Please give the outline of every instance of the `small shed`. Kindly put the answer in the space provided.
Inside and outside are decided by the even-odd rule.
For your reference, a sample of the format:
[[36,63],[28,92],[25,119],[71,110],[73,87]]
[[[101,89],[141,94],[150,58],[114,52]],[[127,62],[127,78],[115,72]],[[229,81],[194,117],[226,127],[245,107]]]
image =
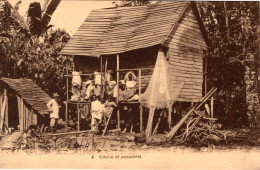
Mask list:
[[0,130],[8,129],[9,127],[13,127],[14,129],[18,129],[18,124],[20,131],[27,130],[30,125],[35,125],[43,123],[44,117],[48,115],[48,109],[46,105],[49,100],[52,98],[45,92],[36,84],[30,79],[14,79],[1,77],[0,82],[0,107],[1,111],[0,118]]
[[117,76],[117,84],[119,81],[119,76],[127,71],[134,71],[137,76],[137,88],[140,94],[145,91],[150,81],[159,51],[163,51],[166,58],[170,66],[170,69],[177,81],[172,82],[172,86],[178,86],[179,83],[184,83],[180,94],[177,101],[182,102],[198,102],[203,94],[203,84],[206,84],[204,76],[206,72],[206,61],[204,53],[207,49],[207,40],[202,22],[199,16],[198,10],[195,2],[181,1],[163,1],[143,6],[121,7],[117,7],[93,10],[85,20],[63,49],[62,48],[61,54],[73,57],[76,64],[76,69],[84,74],[89,74],[95,71],[103,72],[107,70],[113,70]]

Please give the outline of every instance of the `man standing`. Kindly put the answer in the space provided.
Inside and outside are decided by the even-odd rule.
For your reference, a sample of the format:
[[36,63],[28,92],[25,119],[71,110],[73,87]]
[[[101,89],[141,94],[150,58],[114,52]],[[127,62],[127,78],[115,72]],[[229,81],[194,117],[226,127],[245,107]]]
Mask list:
[[58,103],[57,104],[57,99],[59,95],[56,93],[53,94],[53,99],[50,100],[47,104],[47,106],[50,112],[50,129],[52,133],[53,133],[55,126],[56,128],[57,121],[59,118],[59,107],[60,107]]
[[96,95],[94,95],[92,96],[91,109],[91,113],[92,117],[91,124],[92,130],[98,130],[98,126],[99,126],[102,120],[104,108],[104,105],[98,100],[97,99]]

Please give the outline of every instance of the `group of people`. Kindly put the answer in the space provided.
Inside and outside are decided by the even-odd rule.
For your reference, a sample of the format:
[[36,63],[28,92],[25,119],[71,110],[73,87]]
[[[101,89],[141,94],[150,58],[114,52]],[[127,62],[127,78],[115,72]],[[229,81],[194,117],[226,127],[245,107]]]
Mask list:
[[[108,123],[106,122],[111,116],[114,110],[117,106],[115,99],[118,99],[119,101],[132,100],[138,100],[139,96],[136,93],[136,77],[134,73],[130,72],[126,73],[124,77],[121,75],[119,83],[119,92],[117,89],[117,84],[110,72],[105,76],[106,78],[104,92],[104,94],[101,98],[101,92],[103,76],[100,72],[94,72],[94,76],[90,76],[90,79],[82,82],[81,76],[81,72],[73,72],[72,85],[72,94],[71,100],[79,101],[80,100],[87,100],[91,102],[91,129],[96,130],[102,122]],[[54,93],[53,98],[46,104],[50,112],[50,128],[52,132],[56,127],[59,117],[59,109],[60,107],[57,101],[58,96],[57,93]]]
[[76,71],[72,72],[73,77],[72,80],[72,94],[71,100],[90,100],[91,96],[94,95],[99,99],[103,98],[110,95],[114,98],[120,100],[118,101],[125,100],[138,100],[138,96],[136,93],[136,77],[134,73],[130,71],[130,72],[126,73],[125,76],[121,75],[120,77],[119,86],[119,91],[116,89],[118,89],[118,85],[115,80],[111,73],[111,72],[108,71],[104,76],[101,72],[94,72],[94,74],[90,76],[89,80],[85,81],[82,81],[80,74],[82,73],[78,72],[74,72]]

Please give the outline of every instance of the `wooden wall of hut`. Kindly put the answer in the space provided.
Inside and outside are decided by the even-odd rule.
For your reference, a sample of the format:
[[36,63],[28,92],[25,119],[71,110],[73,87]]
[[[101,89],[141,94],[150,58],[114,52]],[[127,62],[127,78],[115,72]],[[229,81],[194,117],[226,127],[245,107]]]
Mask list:
[[19,121],[20,131],[23,131],[29,128],[30,125],[36,125],[37,123],[37,113],[35,113],[35,111],[28,107],[21,97],[17,96],[18,108]]
[[2,132],[8,130],[8,103],[7,90],[4,88],[0,88],[1,89],[0,92],[0,132]]
[[202,96],[203,72],[203,50],[207,48],[207,46],[203,37],[197,21],[195,16],[193,13],[192,9],[189,9],[184,15],[181,21],[178,25],[176,30],[173,30],[170,36],[171,40],[168,45],[169,49],[167,54],[167,58],[169,58],[169,62],[172,72],[173,70],[174,75],[179,82],[183,82],[185,83],[179,98],[178,101],[184,101],[195,102],[199,100]]
[[[75,71],[80,71],[85,74],[92,74],[96,71],[99,71],[100,69],[100,59],[95,57],[81,56],[75,56],[75,60],[74,60],[76,68],[75,67]],[[82,76],[82,80],[84,81],[88,79],[90,77],[86,76]]]

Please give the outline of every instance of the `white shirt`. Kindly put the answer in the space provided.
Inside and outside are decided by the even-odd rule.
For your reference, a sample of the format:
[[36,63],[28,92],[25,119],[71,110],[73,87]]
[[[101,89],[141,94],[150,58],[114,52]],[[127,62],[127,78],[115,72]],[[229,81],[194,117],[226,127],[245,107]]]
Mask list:
[[136,85],[136,81],[126,81],[126,88],[129,89],[133,89]]
[[91,113],[92,117],[99,119],[103,118],[102,117],[102,113],[104,109],[104,105],[98,100],[94,101],[91,103]]
[[75,85],[81,86],[82,80],[80,74],[80,72],[74,72],[76,71],[72,72],[73,77],[72,79],[72,83],[73,87]]
[[95,84],[101,85],[101,72],[94,72],[95,78]]
[[57,100],[51,99],[47,104],[48,109],[51,111],[50,116],[50,118],[53,118],[58,119],[59,117],[59,106],[57,102],[55,101]]

